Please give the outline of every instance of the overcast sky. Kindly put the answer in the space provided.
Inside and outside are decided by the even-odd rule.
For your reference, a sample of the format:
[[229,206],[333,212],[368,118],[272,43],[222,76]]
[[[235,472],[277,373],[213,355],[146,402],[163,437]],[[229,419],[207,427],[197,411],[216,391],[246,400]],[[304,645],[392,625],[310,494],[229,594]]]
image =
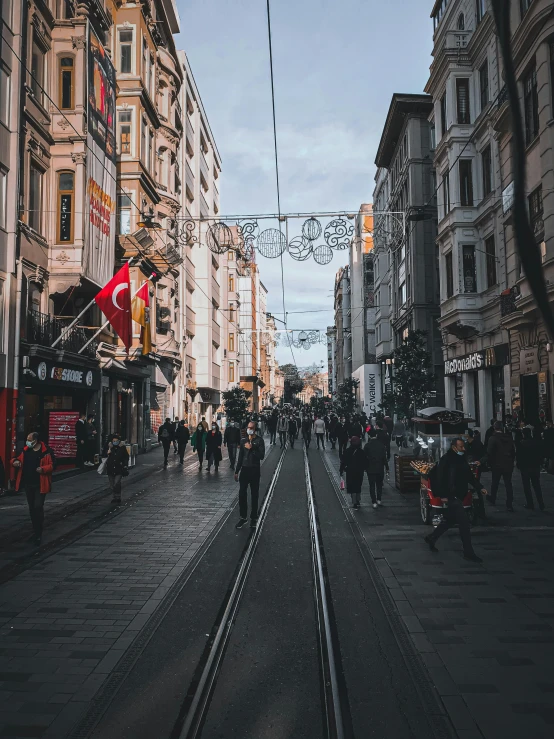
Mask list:
[[[357,211],[362,202],[371,202],[376,149],[393,92],[421,93],[428,77],[432,41],[431,0],[272,0],[271,7],[275,92],[282,212]],[[220,187],[221,214],[277,213],[266,9],[266,0],[178,0],[182,31],[176,42],[187,53],[222,160]],[[324,329],[333,323],[333,289],[335,272],[348,261],[347,252],[335,252],[333,261],[323,268],[311,260],[299,263],[284,255],[285,298],[289,329]],[[283,319],[280,261],[258,258],[262,280],[268,290],[268,310]],[[306,351],[294,350],[299,367],[327,360],[324,345]],[[290,349],[278,348],[279,362],[291,362]],[[319,311],[305,314],[293,313],[305,310]]]

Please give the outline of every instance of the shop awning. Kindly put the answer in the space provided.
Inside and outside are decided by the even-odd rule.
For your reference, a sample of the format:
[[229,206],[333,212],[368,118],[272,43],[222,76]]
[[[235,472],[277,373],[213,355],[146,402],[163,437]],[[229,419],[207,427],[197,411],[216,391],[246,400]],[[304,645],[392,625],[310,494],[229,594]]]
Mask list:
[[133,363],[126,363],[118,359],[111,357],[113,358],[104,358],[100,360],[102,371],[106,373],[111,373],[135,378],[146,379],[150,374],[150,368],[145,366],[143,367],[133,366]]

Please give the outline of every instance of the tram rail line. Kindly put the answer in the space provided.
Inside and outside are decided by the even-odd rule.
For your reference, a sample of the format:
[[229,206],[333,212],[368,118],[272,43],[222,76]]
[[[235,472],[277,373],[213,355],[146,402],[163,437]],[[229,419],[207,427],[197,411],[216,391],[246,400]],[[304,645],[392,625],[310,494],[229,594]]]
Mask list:
[[403,658],[406,669],[414,685],[433,732],[433,739],[457,739],[458,735],[436,690],[420,655],[416,650],[409,633],[399,613],[395,603],[380,572],[370,546],[356,518],[353,514],[340,488],[338,471],[331,465],[326,453],[319,452],[332,485],[335,494],[342,508],[353,537],[380,602]]

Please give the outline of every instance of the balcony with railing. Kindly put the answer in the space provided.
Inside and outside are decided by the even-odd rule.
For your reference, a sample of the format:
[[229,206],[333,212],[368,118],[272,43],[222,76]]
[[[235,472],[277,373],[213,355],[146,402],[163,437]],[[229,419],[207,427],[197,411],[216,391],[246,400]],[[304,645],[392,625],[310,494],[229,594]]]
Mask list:
[[187,254],[185,265],[186,273],[186,280],[187,284],[191,290],[195,290],[195,266],[189,255]]
[[187,305],[186,314],[186,332],[189,336],[194,337],[196,332],[196,314],[194,310]]
[[182,109],[179,100],[176,98],[174,102],[174,117],[175,127],[178,131],[182,131],[183,127],[182,122],[183,118],[182,113]]
[[202,218],[208,218],[210,215],[210,210],[207,202],[202,192],[200,194],[200,214]]
[[215,363],[212,363],[212,388],[216,390],[220,390],[221,378],[221,367]]
[[185,184],[188,196],[190,200],[194,200],[194,184],[195,180],[194,175],[190,166],[188,162],[186,162],[185,173]]
[[209,170],[208,166],[207,161],[203,152],[201,152],[200,161],[200,172],[202,180],[202,185],[205,190],[207,190],[209,186]]
[[187,148],[189,151],[190,156],[194,156],[194,129],[191,121],[189,116],[187,114],[185,124],[186,132],[186,136]]
[[[53,316],[32,310],[27,314],[27,321],[23,324],[24,334],[21,338],[29,344],[34,344],[45,347],[51,347],[54,342],[68,326],[72,322],[73,318],[60,319]],[[95,358],[98,345],[97,341],[91,342],[84,351],[79,352],[94,334],[97,329],[80,326],[74,326],[53,349],[60,351],[72,352],[76,354],[80,352],[82,356],[89,358]]]
[[212,343],[219,347],[221,344],[221,329],[219,325],[214,321],[212,321]]
[[220,306],[220,286],[215,275],[212,273],[212,300]]

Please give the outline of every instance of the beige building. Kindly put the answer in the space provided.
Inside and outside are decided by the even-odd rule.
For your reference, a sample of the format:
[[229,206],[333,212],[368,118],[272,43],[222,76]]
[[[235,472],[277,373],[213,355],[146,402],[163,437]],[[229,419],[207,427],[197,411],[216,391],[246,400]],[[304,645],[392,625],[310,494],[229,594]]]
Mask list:
[[229,365],[225,363],[225,351],[229,344],[229,334],[235,334],[236,314],[223,304],[222,283],[225,290],[229,274],[224,265],[228,260],[228,253],[222,254],[213,249],[214,243],[209,231],[215,222],[219,207],[218,181],[221,173],[221,161],[197,87],[185,53],[180,50],[179,59],[184,78],[180,99],[184,120],[184,135],[179,154],[179,162],[183,177],[183,187],[180,199],[180,228],[187,238],[180,280],[183,287],[183,297],[180,308],[180,319],[184,337],[181,352],[184,369],[181,381],[183,390],[182,403],[188,395],[186,409],[192,424],[204,415],[209,422],[221,404],[221,391],[227,387],[227,380],[222,373],[226,370],[229,377]]

